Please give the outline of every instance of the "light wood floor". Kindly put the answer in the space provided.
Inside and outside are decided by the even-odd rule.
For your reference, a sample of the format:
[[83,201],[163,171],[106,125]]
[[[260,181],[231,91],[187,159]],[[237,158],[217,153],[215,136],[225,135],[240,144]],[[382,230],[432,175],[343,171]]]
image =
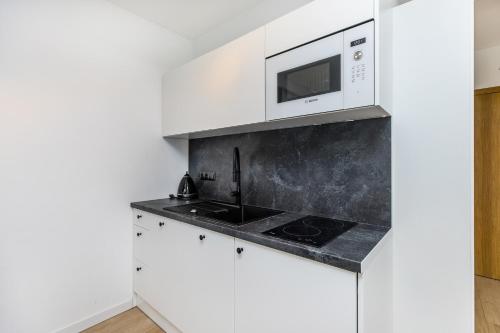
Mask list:
[[[500,281],[477,276],[475,277],[475,307],[476,333],[500,333]],[[160,328],[140,310],[137,307],[127,311],[82,332],[85,333],[166,333]]]
[[482,277],[476,275],[475,282],[475,312],[476,326],[475,333],[500,333],[500,281]]
[[138,308],[134,308],[127,311],[94,326],[82,332],[83,333],[166,333],[158,326]]

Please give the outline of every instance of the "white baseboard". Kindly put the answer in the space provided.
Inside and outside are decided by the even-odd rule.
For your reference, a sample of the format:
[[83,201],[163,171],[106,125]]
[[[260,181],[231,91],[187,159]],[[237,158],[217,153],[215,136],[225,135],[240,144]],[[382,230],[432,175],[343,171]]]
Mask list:
[[152,320],[161,328],[165,331],[169,333],[183,333],[169,321],[159,313],[138,295],[135,296],[136,302],[136,306],[141,310]]
[[134,306],[132,298],[127,301],[117,305],[111,307],[99,313],[95,314],[91,316],[69,325],[61,329],[55,331],[52,333],[78,333],[99,323],[130,309]]

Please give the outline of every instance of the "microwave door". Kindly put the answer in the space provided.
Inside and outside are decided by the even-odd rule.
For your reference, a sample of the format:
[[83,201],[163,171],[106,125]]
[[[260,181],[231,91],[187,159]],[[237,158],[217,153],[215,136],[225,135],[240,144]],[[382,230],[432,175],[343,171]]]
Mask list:
[[343,69],[343,34],[339,33],[268,59],[266,63],[266,119],[272,120],[299,116],[322,112],[338,110],[343,108],[343,93],[342,89]]
[[277,103],[283,103],[299,99],[303,99],[329,93],[337,92],[341,90],[340,74],[341,70],[341,54],[329,58],[320,60],[309,64],[278,73],[278,92]]

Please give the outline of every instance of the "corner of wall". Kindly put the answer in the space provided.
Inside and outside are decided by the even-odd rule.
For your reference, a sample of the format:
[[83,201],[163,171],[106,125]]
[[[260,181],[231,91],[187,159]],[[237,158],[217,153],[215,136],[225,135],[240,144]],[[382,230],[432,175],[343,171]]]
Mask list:
[[119,304],[113,306],[103,311],[90,316],[79,321],[73,323],[63,328],[54,331],[53,333],[77,333],[87,329],[97,324],[115,316],[119,314],[132,308],[133,306],[133,300],[131,299],[123,302]]

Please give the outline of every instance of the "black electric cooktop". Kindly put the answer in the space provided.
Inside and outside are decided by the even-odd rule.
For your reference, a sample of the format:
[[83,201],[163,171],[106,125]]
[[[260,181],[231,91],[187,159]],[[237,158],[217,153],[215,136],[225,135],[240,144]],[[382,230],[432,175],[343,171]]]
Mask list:
[[262,234],[273,236],[282,239],[296,242],[316,247],[321,247],[358,224],[357,223],[312,216],[307,216],[305,217],[264,232]]

